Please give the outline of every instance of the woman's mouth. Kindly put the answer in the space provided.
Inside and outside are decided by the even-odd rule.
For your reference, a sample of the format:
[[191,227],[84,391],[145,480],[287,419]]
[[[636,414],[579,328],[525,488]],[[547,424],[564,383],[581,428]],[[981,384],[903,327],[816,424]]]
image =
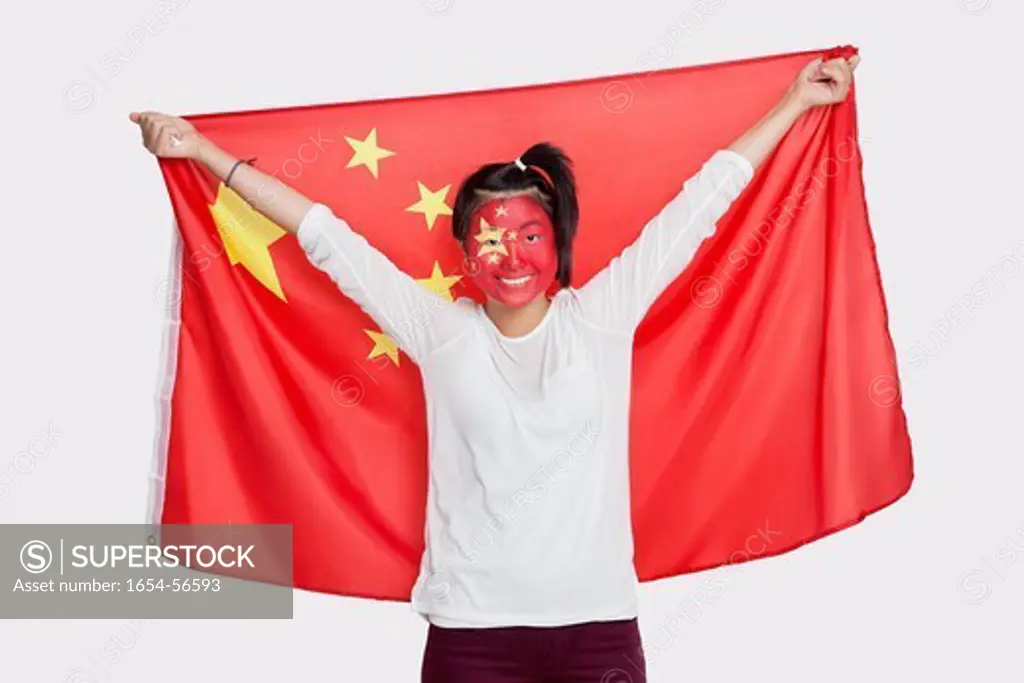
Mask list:
[[530,274],[511,278],[498,276],[498,280],[504,285],[510,287],[520,287],[524,286],[534,279],[535,275]]

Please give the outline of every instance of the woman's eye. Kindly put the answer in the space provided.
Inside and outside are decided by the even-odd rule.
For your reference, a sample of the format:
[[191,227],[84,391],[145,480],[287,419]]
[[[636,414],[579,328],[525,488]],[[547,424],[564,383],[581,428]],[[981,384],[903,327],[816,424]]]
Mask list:
[[532,243],[533,243],[537,242],[541,240],[541,235],[537,235],[536,234],[532,235],[528,235],[526,238],[526,241]]

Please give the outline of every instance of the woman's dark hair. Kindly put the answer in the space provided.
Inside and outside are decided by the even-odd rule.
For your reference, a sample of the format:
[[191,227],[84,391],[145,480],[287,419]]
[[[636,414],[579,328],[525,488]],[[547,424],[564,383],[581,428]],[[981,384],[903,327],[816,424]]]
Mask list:
[[486,192],[511,193],[539,191],[542,204],[551,219],[555,235],[558,260],[557,280],[564,288],[570,284],[572,267],[572,246],[577,229],[579,209],[571,160],[561,149],[547,142],[541,142],[532,146],[518,158],[527,168],[522,170],[514,161],[484,165],[465,179],[460,186],[453,209],[453,235],[462,245],[470,231],[469,218],[476,207],[488,199]]

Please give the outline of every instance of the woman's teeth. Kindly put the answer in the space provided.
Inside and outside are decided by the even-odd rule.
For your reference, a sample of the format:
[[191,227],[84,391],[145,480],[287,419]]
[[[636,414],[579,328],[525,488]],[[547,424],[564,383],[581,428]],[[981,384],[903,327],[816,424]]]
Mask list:
[[524,285],[528,282],[533,279],[532,274],[515,278],[507,278],[499,277],[499,279],[504,285],[512,287],[519,287]]

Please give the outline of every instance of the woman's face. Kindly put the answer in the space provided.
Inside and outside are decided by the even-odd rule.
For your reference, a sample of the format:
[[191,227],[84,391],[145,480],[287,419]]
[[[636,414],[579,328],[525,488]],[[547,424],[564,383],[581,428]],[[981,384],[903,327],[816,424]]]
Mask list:
[[480,204],[470,216],[470,229],[463,246],[469,259],[471,278],[487,296],[511,307],[523,306],[545,292],[555,279],[558,266],[558,259],[553,226],[544,208],[534,197],[525,194],[492,199]]

